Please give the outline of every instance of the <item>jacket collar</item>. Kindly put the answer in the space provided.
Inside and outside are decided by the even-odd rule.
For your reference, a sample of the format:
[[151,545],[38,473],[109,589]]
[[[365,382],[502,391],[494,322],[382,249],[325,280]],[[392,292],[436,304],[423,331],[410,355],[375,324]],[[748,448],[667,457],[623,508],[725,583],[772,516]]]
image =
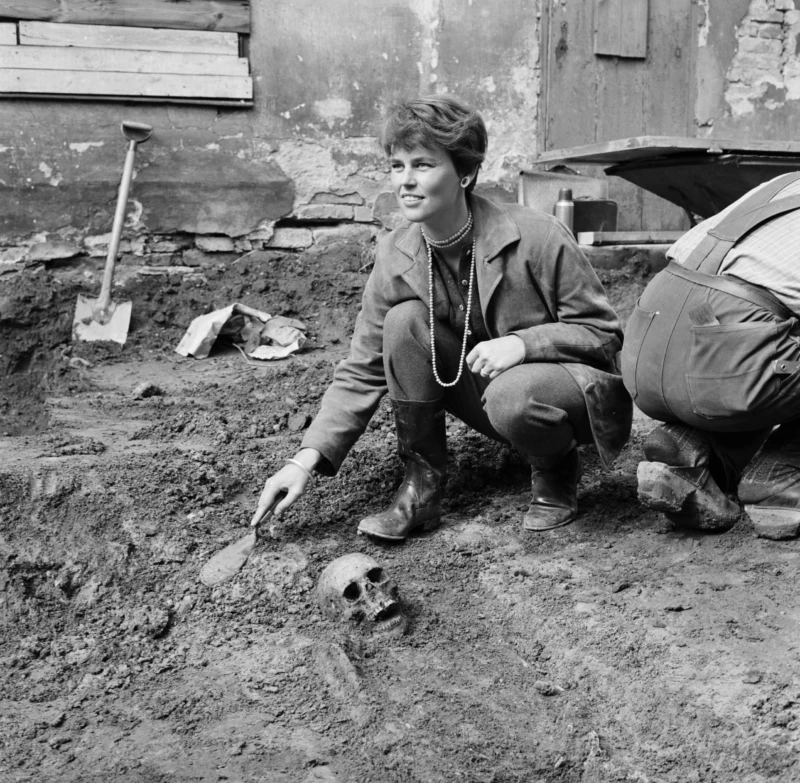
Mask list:
[[[489,264],[508,245],[520,239],[520,233],[515,223],[504,209],[483,197],[471,195],[468,200],[473,213],[477,255],[479,261]],[[395,247],[414,262],[427,261],[427,253],[419,224],[411,224],[396,240]]]

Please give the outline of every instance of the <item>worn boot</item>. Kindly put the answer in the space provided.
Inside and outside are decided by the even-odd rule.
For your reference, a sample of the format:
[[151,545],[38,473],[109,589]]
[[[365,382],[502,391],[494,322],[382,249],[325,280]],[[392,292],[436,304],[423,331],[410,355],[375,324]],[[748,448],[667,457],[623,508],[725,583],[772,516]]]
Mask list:
[[365,518],[359,523],[358,532],[381,539],[397,541],[405,539],[412,530],[438,523],[441,516],[441,505],[445,481],[447,454],[446,444],[445,413],[441,402],[416,402],[392,400],[394,411],[398,443],[398,451],[406,466],[405,479],[398,490],[392,503],[385,511]]
[[744,509],[750,518],[758,535],[772,539],[781,539],[792,538],[800,534],[800,468],[787,463],[779,451],[765,448],[764,452],[757,456],[746,470],[739,485],[739,498],[744,504]]
[[581,475],[581,458],[577,448],[573,446],[561,457],[528,457],[531,467],[532,502],[523,518],[523,530],[541,532],[562,526],[571,522],[577,514],[577,488]]
[[639,463],[637,472],[639,500],[646,506],[663,513],[679,526],[708,531],[723,531],[732,527],[742,514],[740,506],[720,489],[710,472],[711,445],[700,431],[682,424],[664,424],[653,430],[644,441],[644,452],[648,461]]

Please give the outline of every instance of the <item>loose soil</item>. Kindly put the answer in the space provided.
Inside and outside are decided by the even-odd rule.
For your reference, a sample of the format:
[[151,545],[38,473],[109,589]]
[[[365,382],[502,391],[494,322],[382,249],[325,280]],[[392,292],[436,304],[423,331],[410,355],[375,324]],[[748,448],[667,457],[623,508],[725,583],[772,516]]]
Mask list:
[[[388,503],[401,478],[389,408],[383,404],[337,477],[321,480],[269,533],[238,576],[212,590],[199,583],[199,570],[211,555],[244,534],[263,480],[294,452],[346,345],[365,274],[363,253],[341,246],[323,256],[262,254],[183,277],[132,276],[114,296],[134,301],[134,319],[128,345],[71,344],[70,329],[76,293],[96,294],[83,273],[29,271],[0,280],[0,769],[0,780],[18,783],[216,781],[281,783],[407,781],[649,783],[794,781],[800,779],[800,665],[798,658],[800,542],[758,539],[746,519],[722,536],[683,532],[637,504],[635,470],[650,421],[638,416],[629,446],[613,469],[605,472],[588,448],[577,522],[548,534],[525,535],[519,522],[530,495],[525,467],[516,455],[449,420],[450,478],[445,518],[437,529],[392,547],[355,536],[358,519]],[[404,636],[381,642],[322,619],[313,593],[317,576],[332,559],[356,550],[373,556],[399,584],[410,627]],[[235,300],[308,321],[312,337],[307,351],[283,362],[255,366],[225,345],[200,362],[172,352],[191,317]],[[632,267],[603,274],[608,293],[624,319],[649,276]],[[161,395],[134,394],[143,381],[160,387]]]

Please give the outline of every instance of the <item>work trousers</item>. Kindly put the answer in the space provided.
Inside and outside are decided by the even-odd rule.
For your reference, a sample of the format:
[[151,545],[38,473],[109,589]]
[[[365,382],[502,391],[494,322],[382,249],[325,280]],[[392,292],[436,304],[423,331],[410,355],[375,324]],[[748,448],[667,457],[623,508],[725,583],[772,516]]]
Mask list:
[[[510,368],[492,380],[472,372],[465,366],[459,381],[454,387],[440,387],[433,375],[428,306],[419,300],[410,300],[391,307],[384,321],[384,365],[390,397],[396,400],[430,402],[441,401],[447,411],[477,431],[495,440],[512,446],[530,458],[564,454],[573,442],[586,443],[593,440],[583,393],[568,371],[557,363],[526,363]],[[457,335],[447,324],[437,320],[434,325],[438,375],[445,383],[454,380],[458,372],[463,335]]]
[[724,482],[729,489],[737,483],[742,471],[775,427],[800,417],[800,373],[795,369],[800,358],[800,327],[797,320],[764,289],[755,289],[729,276],[712,277],[678,267],[674,262],[649,282],[626,326],[621,360],[623,380],[636,405],[648,416],[664,422],[681,422],[705,432],[724,472]]

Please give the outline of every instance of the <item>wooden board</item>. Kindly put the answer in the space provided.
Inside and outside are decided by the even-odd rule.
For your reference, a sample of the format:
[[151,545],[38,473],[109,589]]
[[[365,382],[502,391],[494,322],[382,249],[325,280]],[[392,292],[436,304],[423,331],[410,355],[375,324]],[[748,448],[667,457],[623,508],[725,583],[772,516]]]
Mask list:
[[14,19],[61,23],[206,30],[211,31],[243,33],[250,33],[250,0],[143,0],[18,0],[14,1],[0,0],[0,16]]
[[106,26],[29,22],[19,22],[19,43],[23,45],[75,47],[155,51],[190,52],[234,56],[239,56],[238,34],[201,31],[167,30]]
[[17,42],[17,33],[16,24],[12,23],[0,23],[0,46],[15,46]]
[[536,163],[552,163],[561,162],[611,164],[662,157],[680,153],[695,151],[716,154],[724,152],[742,152],[767,154],[778,153],[800,154],[800,142],[790,141],[757,141],[669,136],[640,136],[549,151],[539,157]]
[[229,100],[217,98],[174,98],[159,96],[138,96],[98,95],[94,94],[88,97],[51,93],[18,93],[0,92],[0,99],[17,100],[25,101],[33,98],[52,101],[65,100],[87,100],[119,103],[121,99],[128,103],[165,104],[200,106],[211,106],[231,108],[252,108],[254,104],[252,99],[248,100],[243,99]]
[[218,75],[248,77],[249,73],[248,60],[238,57],[202,54],[102,49],[88,49],[72,47],[8,46],[0,48],[0,69],[37,69],[106,72],[155,73],[198,75]]
[[648,10],[648,0],[595,0],[595,33],[594,50],[595,54],[616,56],[628,58],[645,58],[647,54]]
[[579,232],[577,236],[578,243],[584,245],[595,245],[642,244],[671,244],[678,240],[686,232],[682,231],[609,231],[607,232]]
[[252,79],[243,77],[142,74],[112,72],[108,73],[95,73],[84,71],[60,71],[41,69],[9,69],[0,71],[0,92],[16,93],[53,94],[70,94],[75,96],[110,95],[148,97],[201,98],[252,99]]

